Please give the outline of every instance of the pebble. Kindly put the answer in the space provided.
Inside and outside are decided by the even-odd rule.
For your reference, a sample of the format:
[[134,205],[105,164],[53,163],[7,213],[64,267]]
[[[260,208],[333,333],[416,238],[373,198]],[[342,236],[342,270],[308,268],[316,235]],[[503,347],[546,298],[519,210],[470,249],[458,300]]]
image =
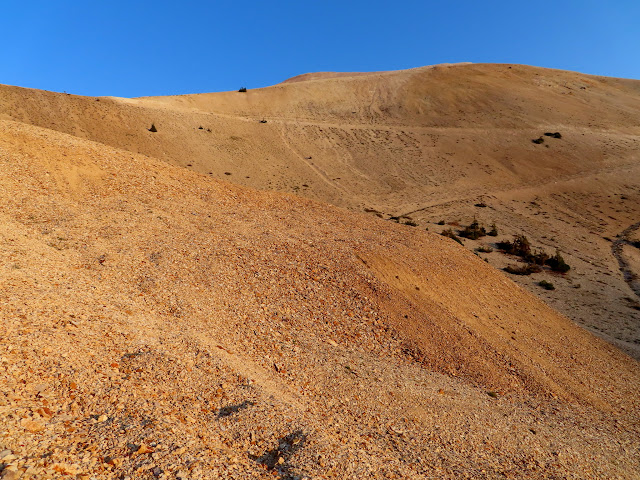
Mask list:
[[152,453],[154,450],[150,447],[142,443],[136,452],[137,455],[149,453]]
[[3,471],[1,479],[4,480],[16,480],[20,478],[23,474],[24,472],[21,470],[10,470],[6,468]]
[[44,430],[45,426],[41,423],[30,419],[22,419],[20,423],[21,425],[24,429],[33,433],[38,433]]

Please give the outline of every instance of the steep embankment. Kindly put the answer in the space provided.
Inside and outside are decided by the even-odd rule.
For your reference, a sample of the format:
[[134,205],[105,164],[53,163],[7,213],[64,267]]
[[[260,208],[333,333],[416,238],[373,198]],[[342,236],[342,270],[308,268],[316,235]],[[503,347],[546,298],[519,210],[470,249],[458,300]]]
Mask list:
[[1,248],[0,297],[4,329],[0,342],[1,382],[0,449],[6,475],[24,471],[42,476],[81,475],[156,477],[163,473],[182,478],[274,478],[299,478],[306,476],[387,478],[472,477],[632,477],[638,470],[638,400],[640,372],[636,362],[577,327],[449,239],[302,199],[232,186],[149,158],[50,131],[3,120],[0,124],[0,236]]
[[[288,192],[381,216],[400,217],[437,232],[451,225],[437,226],[434,222],[469,224],[475,215],[484,224],[496,223],[502,235],[495,240],[510,239],[513,234],[525,233],[534,245],[552,253],[559,247],[572,269],[567,275],[550,277],[547,273],[513,278],[582,325],[640,359],[640,299],[627,283],[612,252],[612,240],[640,219],[640,82],[517,65],[452,65],[365,74],[310,73],[279,85],[250,91],[135,99],[90,98],[0,86],[0,117],[52,129],[136,153],[142,153],[209,176],[261,189]],[[482,256],[499,269],[510,261],[496,251]],[[544,291],[536,284],[542,279],[553,282],[555,291]],[[469,248],[496,246],[491,242],[466,242]],[[543,133],[561,133],[561,138],[545,137]],[[158,132],[147,131],[153,122]]]

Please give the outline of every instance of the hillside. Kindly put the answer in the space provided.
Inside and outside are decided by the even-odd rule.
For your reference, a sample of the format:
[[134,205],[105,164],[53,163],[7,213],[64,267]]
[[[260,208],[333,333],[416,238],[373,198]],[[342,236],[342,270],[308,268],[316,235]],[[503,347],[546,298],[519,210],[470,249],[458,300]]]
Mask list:
[[638,473],[640,369],[637,362],[580,328],[454,242],[431,233],[289,195],[258,191],[221,182],[152,158],[49,130],[0,120],[0,237],[2,257],[0,296],[5,329],[0,340],[0,456],[4,478],[351,478],[559,478],[632,478]]
[[[637,233],[640,201],[640,82],[516,65],[477,65],[461,64],[419,68],[406,71],[350,74],[324,73],[302,75],[279,85],[258,90],[136,99],[90,98],[4,86],[0,88],[0,118],[52,129],[128,151],[146,155],[216,178],[263,190],[286,192],[387,218],[396,218],[436,232],[469,224],[475,217],[487,226],[495,222],[501,235],[495,239],[465,242],[469,249],[489,246],[523,232],[535,246],[551,254],[558,248],[572,268],[566,275],[537,274],[512,278],[581,325],[640,359],[640,312],[638,250],[630,239]],[[481,256],[497,269],[515,261],[495,251]],[[552,281],[556,290],[546,292],[536,284],[541,280]],[[560,139],[543,135],[560,132]],[[148,131],[153,123],[158,131]],[[435,225],[442,220],[451,225]]]

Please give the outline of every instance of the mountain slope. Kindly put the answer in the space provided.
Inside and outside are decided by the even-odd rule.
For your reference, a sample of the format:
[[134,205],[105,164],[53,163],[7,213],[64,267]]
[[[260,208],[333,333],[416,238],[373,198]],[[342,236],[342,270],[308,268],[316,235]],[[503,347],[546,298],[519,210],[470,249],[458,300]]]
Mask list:
[[[638,275],[635,248],[630,240],[640,215],[640,82],[517,65],[445,65],[404,71],[363,74],[309,74],[273,87],[247,91],[135,99],[89,98],[0,86],[0,117],[56,130],[149,156],[213,177],[260,189],[283,191],[388,218],[397,217],[433,231],[469,224],[475,217],[484,224],[496,223],[504,241],[521,232],[550,255],[558,248],[573,269],[562,277],[543,273],[513,279],[583,326],[640,359],[640,298],[633,282]],[[482,256],[499,269],[514,260],[495,252]],[[466,242],[468,248],[495,247],[494,241]],[[544,291],[537,285],[540,280],[552,281],[555,291]],[[561,139],[543,135],[559,131]],[[152,123],[158,128],[156,134],[148,131]],[[452,225],[436,226],[440,219]]]
[[295,197],[232,186],[150,158],[19,123],[2,121],[0,125],[0,181],[2,261],[0,296],[6,330],[0,342],[3,386],[0,446],[12,452],[4,470],[54,476],[79,475],[154,477],[164,473],[178,477],[299,478],[306,476],[392,478],[530,476],[631,477],[637,472],[639,367],[635,361],[576,326],[449,239]]

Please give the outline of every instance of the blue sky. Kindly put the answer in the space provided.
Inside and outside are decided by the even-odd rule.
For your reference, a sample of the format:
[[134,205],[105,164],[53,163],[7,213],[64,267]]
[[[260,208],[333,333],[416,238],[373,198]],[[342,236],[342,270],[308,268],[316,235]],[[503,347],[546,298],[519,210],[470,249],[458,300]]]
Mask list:
[[496,1],[458,0],[393,2],[389,1],[200,1],[27,1],[4,1],[0,9],[0,83],[85,95],[143,96],[235,90],[240,87],[255,88],[275,84],[291,76],[312,71],[368,71],[401,69],[448,62],[518,63],[578,71],[586,73],[640,79],[640,0],[590,1]]

